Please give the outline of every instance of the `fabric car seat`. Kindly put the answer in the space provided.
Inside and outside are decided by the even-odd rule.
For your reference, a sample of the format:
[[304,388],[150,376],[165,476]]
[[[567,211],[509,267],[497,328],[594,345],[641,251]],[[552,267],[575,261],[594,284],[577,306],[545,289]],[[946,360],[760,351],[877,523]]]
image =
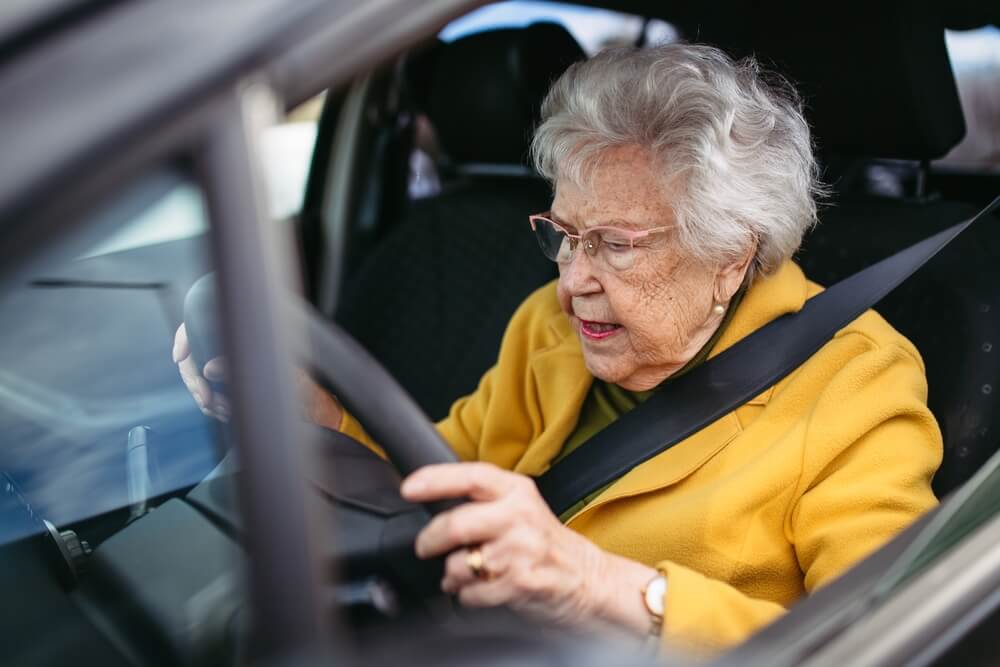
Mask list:
[[438,196],[412,201],[408,210],[345,282],[335,319],[389,369],[432,419],[443,418],[454,399],[473,390],[483,373],[495,363],[503,332],[515,309],[531,292],[556,276],[556,266],[541,255],[526,216],[549,208],[551,188],[525,166],[530,138],[547,88],[571,63],[584,56],[582,49],[562,26],[541,22],[522,29],[503,29],[479,33],[441,45],[433,57],[424,109],[450,162],[451,178]]
[[[1000,227],[995,220],[981,220],[875,308],[916,345],[926,366],[930,406],[943,432],[945,449],[943,462],[934,480],[934,489],[941,498],[970,477],[996,451],[1000,429],[1000,300],[1000,268],[996,261],[996,249],[1000,243]],[[799,259],[808,276],[823,284],[830,284],[934,232],[974,215],[977,208],[962,203],[897,201],[881,196],[844,196],[822,215],[822,224],[807,238]]]
[[[943,200],[931,193],[917,192],[905,196],[880,194],[862,177],[872,168],[872,158],[908,160],[914,172],[919,164],[943,155],[963,137],[965,129],[959,99],[944,43],[943,25],[926,17],[912,30],[901,31],[890,11],[883,24],[868,25],[848,40],[840,33],[830,45],[814,44],[801,50],[795,45],[813,41],[799,34],[783,44],[777,36],[767,42],[772,50],[758,56],[789,63],[787,70],[805,94],[806,109],[827,167],[826,180],[834,186],[834,196],[820,211],[820,224],[806,238],[797,258],[808,276],[821,284],[831,284],[906,246],[977,213],[977,205]],[[965,481],[997,450],[1000,434],[1000,272],[994,256],[1000,244],[1000,227],[995,219],[982,220],[875,308],[918,347],[927,368],[930,406],[943,432],[945,449],[943,462],[933,482],[940,498]],[[839,45],[845,60],[859,64],[829,68],[830,51]],[[850,169],[834,170],[833,165],[850,164]],[[851,170],[863,178],[849,179]]]

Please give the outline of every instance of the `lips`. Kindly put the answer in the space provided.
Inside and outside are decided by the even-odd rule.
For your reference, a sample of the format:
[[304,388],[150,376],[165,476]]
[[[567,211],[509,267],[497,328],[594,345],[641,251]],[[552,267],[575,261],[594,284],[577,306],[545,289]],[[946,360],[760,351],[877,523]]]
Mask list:
[[593,340],[601,340],[612,336],[622,330],[622,326],[619,324],[595,321],[590,321],[581,319],[581,333],[587,338]]

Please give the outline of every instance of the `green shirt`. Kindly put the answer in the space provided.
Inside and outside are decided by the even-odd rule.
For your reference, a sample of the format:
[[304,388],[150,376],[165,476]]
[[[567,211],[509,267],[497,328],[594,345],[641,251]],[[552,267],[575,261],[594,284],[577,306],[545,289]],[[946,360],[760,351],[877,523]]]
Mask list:
[[[553,461],[553,466],[593,436],[652,395],[659,387],[652,390],[637,392],[628,391],[614,384],[595,379],[583,403],[576,427],[567,439],[562,449]],[[710,339],[687,364],[664,381],[660,386],[682,375],[703,362],[707,358],[734,314],[746,290],[745,283],[733,298],[722,322]],[[561,514],[559,518],[564,523],[614,483],[614,481],[589,494]]]

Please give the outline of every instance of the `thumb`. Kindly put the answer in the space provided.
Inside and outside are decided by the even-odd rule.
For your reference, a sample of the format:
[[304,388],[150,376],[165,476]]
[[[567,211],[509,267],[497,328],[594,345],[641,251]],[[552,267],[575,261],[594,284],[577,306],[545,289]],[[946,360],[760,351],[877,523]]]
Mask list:
[[174,363],[178,363],[190,355],[190,348],[185,325],[183,322],[178,328],[175,334],[174,342],[172,352],[172,358]]

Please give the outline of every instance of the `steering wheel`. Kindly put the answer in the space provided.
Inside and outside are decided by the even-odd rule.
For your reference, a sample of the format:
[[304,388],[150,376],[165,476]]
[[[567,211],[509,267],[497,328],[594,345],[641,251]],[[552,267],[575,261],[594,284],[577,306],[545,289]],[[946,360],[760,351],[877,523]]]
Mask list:
[[[287,306],[286,315],[291,323],[307,333],[296,355],[323,388],[335,394],[346,409],[356,416],[382,448],[397,471],[404,476],[425,465],[458,461],[457,457],[413,399],[374,357],[337,325],[324,319],[307,303],[297,299]],[[193,359],[200,369],[209,360],[222,354],[217,326],[216,279],[211,273],[194,282],[185,299],[184,318]],[[427,508],[433,515],[460,504],[460,499],[427,503]]]

